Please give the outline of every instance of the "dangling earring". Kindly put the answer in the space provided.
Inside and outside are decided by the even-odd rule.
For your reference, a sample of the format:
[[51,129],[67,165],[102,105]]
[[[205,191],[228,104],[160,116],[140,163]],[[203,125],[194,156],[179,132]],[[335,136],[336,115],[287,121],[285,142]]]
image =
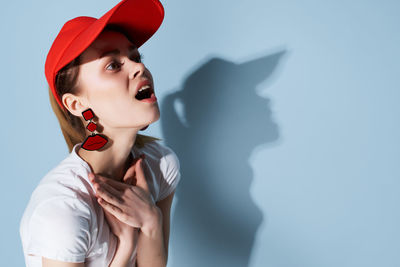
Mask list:
[[108,141],[106,137],[102,135],[92,133],[96,130],[97,126],[96,124],[92,122],[93,117],[94,119],[94,114],[90,107],[88,109],[82,112],[82,114],[85,120],[90,120],[90,122],[86,127],[90,132],[91,130],[92,134],[86,138],[81,147],[86,150],[91,151],[99,149],[103,147]]

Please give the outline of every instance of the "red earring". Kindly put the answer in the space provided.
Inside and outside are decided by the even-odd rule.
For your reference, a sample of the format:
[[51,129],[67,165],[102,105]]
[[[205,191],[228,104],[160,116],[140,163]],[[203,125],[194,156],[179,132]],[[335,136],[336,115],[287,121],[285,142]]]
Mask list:
[[97,125],[91,121],[94,117],[94,114],[93,112],[90,108],[82,112],[82,114],[85,120],[90,120],[90,122],[86,127],[90,132],[91,130],[92,134],[86,138],[81,147],[86,150],[91,151],[99,149],[103,147],[108,141],[106,137],[102,135],[92,133],[96,130],[97,126]]

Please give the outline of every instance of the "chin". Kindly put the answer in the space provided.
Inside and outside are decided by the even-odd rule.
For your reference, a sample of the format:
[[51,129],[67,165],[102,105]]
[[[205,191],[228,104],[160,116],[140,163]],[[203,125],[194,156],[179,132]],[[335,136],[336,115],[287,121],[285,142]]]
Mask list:
[[160,112],[158,112],[155,114],[154,115],[152,119],[149,123],[150,124],[155,122],[159,120],[160,116]]
[[154,116],[148,116],[144,123],[146,124],[142,126],[144,127],[146,126],[152,124],[156,122],[160,119],[160,114],[161,113],[157,112],[152,115]]
[[154,113],[153,112],[153,117],[155,120],[153,121],[157,121],[160,117],[160,111],[158,107]]

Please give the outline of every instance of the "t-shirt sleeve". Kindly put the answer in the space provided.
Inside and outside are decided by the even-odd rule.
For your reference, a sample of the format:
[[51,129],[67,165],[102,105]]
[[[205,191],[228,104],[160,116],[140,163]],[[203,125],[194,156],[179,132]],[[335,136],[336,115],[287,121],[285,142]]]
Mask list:
[[171,148],[167,147],[166,152],[163,156],[160,161],[160,166],[162,174],[160,185],[160,190],[157,202],[165,198],[173,192],[176,188],[181,178],[180,167],[180,163],[178,158],[175,152]]
[[29,233],[28,254],[32,254],[45,257],[51,259],[67,262],[84,262],[87,253],[89,249],[91,236],[90,231],[91,219],[91,215],[89,206],[81,200],[68,197],[56,197],[45,201],[37,206],[32,215],[29,222]]

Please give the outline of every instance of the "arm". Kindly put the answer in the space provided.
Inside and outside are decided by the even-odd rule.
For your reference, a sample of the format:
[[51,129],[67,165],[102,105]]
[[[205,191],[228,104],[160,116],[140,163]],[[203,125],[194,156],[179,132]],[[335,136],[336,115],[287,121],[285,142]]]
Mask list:
[[169,242],[170,224],[170,211],[175,191],[173,191],[169,196],[164,199],[157,202],[156,203],[156,204],[160,209],[162,211],[163,219],[163,224],[164,240],[164,244],[166,252],[166,256],[168,260],[168,246]]
[[131,267],[132,265],[134,247],[132,243],[128,240],[124,241],[123,239],[119,240],[118,238],[118,242],[115,254],[109,266],[107,267]]
[[[118,243],[116,252],[109,266],[109,267],[113,267],[132,266],[132,261],[131,263],[134,247],[130,243],[123,240],[119,241],[118,239]],[[49,259],[48,258],[42,257],[42,267],[85,267],[85,266],[84,262],[79,263],[65,262]]]
[[85,267],[85,266],[84,262],[77,263],[69,262],[64,262],[50,259],[43,257],[42,258],[42,267]]
[[147,236],[142,233],[139,236],[137,251],[137,260],[136,267],[149,266],[167,266],[168,252],[169,231],[170,223],[170,209],[174,194],[173,191],[169,196],[162,200],[156,203],[158,209],[160,213],[160,217],[159,223],[154,226],[153,231],[153,236]]

